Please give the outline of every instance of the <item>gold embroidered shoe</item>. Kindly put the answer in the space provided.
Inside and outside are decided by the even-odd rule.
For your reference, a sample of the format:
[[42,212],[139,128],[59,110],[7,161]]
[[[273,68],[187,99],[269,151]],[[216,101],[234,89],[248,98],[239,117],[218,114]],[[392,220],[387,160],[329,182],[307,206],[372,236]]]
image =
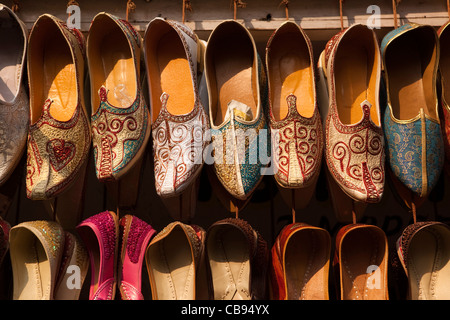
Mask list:
[[64,231],[58,223],[51,221],[28,221],[19,224],[11,228],[10,235],[10,252],[13,275],[13,300],[54,300],[55,286],[63,251],[65,240]]
[[29,39],[28,62],[28,72],[30,91],[30,116],[31,120],[28,137],[26,187],[27,195],[30,199],[37,200],[49,199],[57,196],[69,187],[76,179],[87,161],[90,147],[91,138],[88,118],[84,103],[83,92],[84,66],[84,39],[82,33],[76,29],[68,29],[64,23],[51,15],[46,14],[39,17],[32,28]]
[[148,273],[151,286],[153,300],[194,300],[202,293],[197,291],[197,286],[199,285],[200,267],[204,262],[204,251],[205,231],[200,227],[193,225],[187,225],[177,221],[169,224],[153,238],[147,248],[145,256]]
[[265,113],[267,98],[267,81],[263,65],[256,49],[256,45],[250,31],[239,23],[233,20],[221,22],[212,32],[208,40],[205,53],[205,74],[208,97],[209,112],[214,160],[213,168],[220,182],[232,197],[241,200],[249,199],[261,180],[269,162],[268,152],[270,141]]
[[24,24],[11,9],[0,3],[0,37],[2,40],[2,48],[0,51],[0,59],[2,62],[2,67],[0,73],[0,78],[3,84],[0,90],[0,185],[4,184],[13,172],[20,160],[25,150],[28,129],[29,115],[29,103],[23,81],[27,44],[27,29]]
[[177,22],[165,20],[161,18],[155,18],[149,23],[145,35],[145,57],[151,103],[151,114],[155,176],[155,185],[157,194],[163,197],[172,197],[181,193],[197,178],[203,165],[203,151],[206,144],[205,133],[209,126],[205,110],[199,97],[197,82],[197,74],[198,62],[201,58],[203,44],[193,32],[186,26]]
[[279,185],[285,188],[305,188],[310,186],[314,188],[321,166],[323,148],[322,125],[317,103],[315,76],[312,46],[308,37],[296,23],[288,21],[282,24],[269,39],[266,49],[266,59],[269,94],[269,111],[268,117],[271,131],[272,143],[272,152],[276,168],[275,178]]
[[334,36],[327,44],[319,59],[319,69],[322,79],[326,78],[328,91],[328,103],[324,103],[321,112],[324,117],[325,141],[325,157],[328,169],[333,180],[351,199],[365,203],[374,203],[379,202],[383,194],[385,178],[384,162],[385,160],[383,132],[381,126],[381,120],[379,100],[381,69],[381,59],[375,32],[363,25],[355,24]]
[[97,178],[101,181],[113,181],[121,179],[143,156],[150,133],[148,110],[142,94],[140,78],[141,78],[140,69],[142,45],[142,40],[139,34],[128,22],[110,14],[102,12],[96,15],[91,24],[87,41],[87,54],[91,86],[91,97],[92,113],[91,117],[93,148]]

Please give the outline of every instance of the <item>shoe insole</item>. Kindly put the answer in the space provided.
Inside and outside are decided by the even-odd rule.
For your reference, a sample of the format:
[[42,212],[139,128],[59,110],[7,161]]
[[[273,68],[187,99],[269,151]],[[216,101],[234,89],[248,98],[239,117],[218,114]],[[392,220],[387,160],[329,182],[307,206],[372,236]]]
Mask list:
[[424,112],[436,118],[435,113],[436,104],[430,105],[430,100],[425,89],[428,85],[424,81],[424,66],[420,48],[416,38],[403,37],[396,40],[391,46],[386,54],[386,65],[390,98],[393,115],[400,120],[408,120],[418,116],[420,108],[423,108]]
[[308,118],[312,116],[314,112],[315,103],[314,88],[314,81],[311,66],[309,51],[305,41],[297,41],[298,33],[282,33],[271,44],[269,56],[269,68],[272,109],[273,116],[277,120],[282,120],[288,115],[288,106],[285,98],[290,94],[294,94],[297,98],[297,110],[300,115]]
[[[190,65],[186,56],[186,52],[182,44],[178,35],[174,30],[164,35],[159,41],[157,45],[157,63],[159,68],[161,89],[161,93],[166,92],[169,96],[166,107],[169,112],[173,115],[182,115],[190,113],[193,110],[195,101]],[[159,113],[154,113],[153,117],[155,121]],[[155,99],[159,99],[160,95],[158,95]]]
[[328,245],[324,236],[316,231],[310,230],[305,230],[296,233],[290,237],[285,253],[285,275],[287,290],[287,299],[292,300],[323,300],[328,298],[328,292],[324,291],[329,287],[323,282],[329,278],[325,273],[325,265],[328,259]]
[[[361,229],[353,231],[344,238],[341,251],[341,262],[343,293],[342,300],[381,300],[385,299],[384,293],[385,291],[382,267],[381,265],[384,252],[381,241],[373,231]],[[379,271],[374,271],[377,266]]]
[[70,120],[74,113],[78,103],[76,71],[73,59],[67,42],[60,33],[55,33],[54,37],[49,38],[45,45],[43,68],[43,89],[45,99],[49,98],[53,100],[50,106],[50,113],[53,118],[59,121],[66,121]]
[[195,266],[192,257],[191,249],[184,232],[180,227],[175,227],[169,236],[150,247],[149,254],[149,260],[153,277],[153,287],[156,292],[156,298],[159,300],[191,300],[195,299]]
[[214,300],[251,300],[250,286],[250,271],[249,250],[246,237],[240,230],[234,227],[222,227],[220,230],[216,230],[209,240],[208,247],[208,255],[214,292]]
[[342,123],[348,125],[355,124],[362,120],[363,115],[361,105],[365,100],[369,101],[373,107],[371,109],[371,119],[376,125],[380,124],[376,106],[376,100],[375,96],[376,92],[376,78],[375,74],[376,70],[372,55],[367,51],[366,47],[360,45],[348,44],[344,42],[340,46],[336,56],[335,71],[335,85],[337,106],[339,117]]
[[18,24],[5,25],[5,21],[2,21],[2,27],[0,30],[0,44],[1,42],[4,50],[0,50],[0,100],[8,102],[12,102],[17,95],[20,85],[19,80],[22,72],[21,63],[22,61],[24,41],[21,30]]
[[450,249],[448,245],[450,240],[448,234],[446,235],[437,232],[431,229],[425,229],[416,235],[411,242],[408,252],[408,260],[407,264],[409,277],[411,300],[446,300],[450,299],[450,288],[448,284],[450,280]]
[[38,300],[43,299],[47,300],[53,298],[50,296],[51,274],[50,263],[47,257],[44,249],[42,245],[32,232],[25,230],[17,236],[21,238],[12,250],[13,254],[12,260],[14,271],[14,300]]
[[226,40],[221,43],[215,42],[214,53],[214,63],[213,70],[218,96],[217,105],[213,106],[213,123],[218,126],[224,122],[228,107],[228,103],[234,100],[247,105],[251,110],[253,117],[256,116],[257,107],[256,103],[257,99],[257,93],[253,88],[254,83],[253,76],[253,60],[254,56],[253,49],[248,40],[248,39],[236,37],[231,47]]
[[117,33],[113,32],[104,37],[100,46],[100,52],[103,76],[104,82],[100,85],[104,85],[108,91],[108,102],[115,107],[120,108],[129,108],[135,99],[137,90],[136,77],[136,72],[133,57],[130,49],[129,44],[124,36],[117,36]]

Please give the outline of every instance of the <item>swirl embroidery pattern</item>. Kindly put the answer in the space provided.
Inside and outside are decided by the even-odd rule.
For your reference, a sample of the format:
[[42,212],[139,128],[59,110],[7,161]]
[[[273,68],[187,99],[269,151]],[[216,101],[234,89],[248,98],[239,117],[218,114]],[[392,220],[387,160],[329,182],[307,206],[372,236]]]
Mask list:
[[196,103],[192,112],[186,115],[180,116],[174,116],[169,113],[166,108],[167,101],[169,97],[168,93],[163,93],[161,97],[162,107],[158,118],[152,126],[153,148],[155,175],[155,182],[156,190],[159,195],[168,194],[175,192],[181,192],[180,186],[191,177],[197,176],[203,162],[203,151],[205,144],[203,137],[205,128],[207,128],[207,121],[205,112],[199,103]]
[[145,106],[140,92],[138,92],[137,97],[133,104],[128,108],[117,108],[110,105],[107,100],[107,95],[106,88],[102,86],[100,89],[100,95],[101,101],[100,106],[96,113],[92,116],[92,126],[94,153],[98,179],[102,181],[114,180],[115,175],[133,159],[143,144],[148,126],[148,111]]
[[326,137],[327,145],[326,160],[329,168],[334,177],[346,188],[347,193],[351,194],[356,192],[365,196],[367,202],[378,202],[382,194],[384,187],[384,161],[385,157],[384,148],[384,142],[381,128],[375,126],[370,119],[370,110],[371,106],[368,101],[364,101],[361,105],[363,112],[363,119],[358,124],[350,126],[346,126],[341,123],[336,112],[329,112],[328,119],[329,124],[326,129]]
[[289,109],[287,117],[281,121],[275,121],[271,116],[272,142],[273,153],[276,157],[275,164],[278,170],[275,176],[278,182],[282,185],[288,187],[302,187],[307,185],[315,177],[319,170],[323,148],[322,133],[322,127],[320,115],[316,110],[311,118],[305,118],[298,114],[295,95],[291,94],[286,98]]

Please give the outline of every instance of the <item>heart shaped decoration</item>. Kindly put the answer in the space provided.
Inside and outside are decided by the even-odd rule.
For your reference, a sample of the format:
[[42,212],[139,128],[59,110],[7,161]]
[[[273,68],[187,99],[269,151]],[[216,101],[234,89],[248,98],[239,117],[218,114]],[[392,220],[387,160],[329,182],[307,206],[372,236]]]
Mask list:
[[63,139],[52,139],[47,144],[47,151],[49,155],[51,165],[55,171],[59,171],[62,169],[71,161],[75,154],[75,145],[72,143]]

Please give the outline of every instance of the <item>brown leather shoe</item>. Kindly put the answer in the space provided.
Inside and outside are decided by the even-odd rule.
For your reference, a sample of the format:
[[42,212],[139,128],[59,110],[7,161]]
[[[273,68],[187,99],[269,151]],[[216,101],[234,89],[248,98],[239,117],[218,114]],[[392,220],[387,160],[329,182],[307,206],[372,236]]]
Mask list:
[[207,265],[211,280],[214,300],[254,300],[266,298],[266,279],[269,254],[267,244],[260,234],[251,227],[249,223],[241,219],[233,218],[229,218],[219,221],[210,226],[207,232],[206,241],[206,247]]
[[408,299],[413,300],[446,300],[450,299],[450,288],[448,285],[450,278],[450,230],[449,226],[443,223],[431,221],[420,222],[407,226],[397,242],[397,253],[408,278],[409,286]]
[[328,288],[331,242],[329,233],[324,229],[312,226],[302,223],[293,223],[284,227],[277,238],[272,250],[271,265],[271,279],[273,299],[282,300],[329,300],[329,295]]
[[388,271],[388,246],[386,236],[382,229],[374,225],[360,224],[350,224],[340,229],[336,237],[336,244],[335,257],[333,263],[335,275],[338,279],[337,283],[340,288],[340,294],[337,295],[342,300],[388,300],[387,269]]

